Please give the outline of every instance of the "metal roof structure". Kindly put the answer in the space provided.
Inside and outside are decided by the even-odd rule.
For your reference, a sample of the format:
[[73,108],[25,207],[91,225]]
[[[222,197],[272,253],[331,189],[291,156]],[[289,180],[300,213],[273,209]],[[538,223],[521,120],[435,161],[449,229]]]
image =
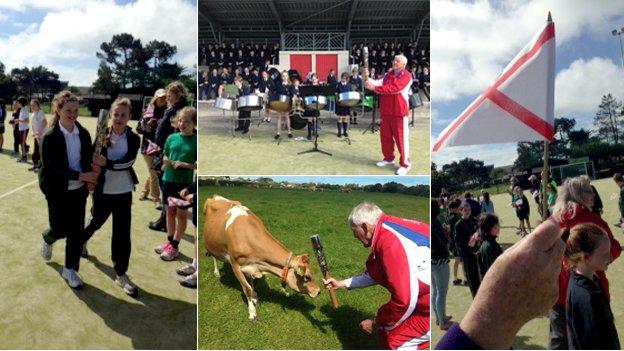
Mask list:
[[393,39],[418,41],[418,46],[429,46],[429,15],[430,7],[429,0],[250,0],[199,0],[199,32],[200,42],[206,41],[217,42],[239,40],[267,40],[278,41],[284,33],[346,33],[349,44],[365,40]]

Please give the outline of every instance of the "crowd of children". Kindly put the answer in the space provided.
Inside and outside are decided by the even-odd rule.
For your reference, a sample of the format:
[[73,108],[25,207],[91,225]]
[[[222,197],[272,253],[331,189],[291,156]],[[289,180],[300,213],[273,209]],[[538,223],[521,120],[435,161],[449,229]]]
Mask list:
[[[133,166],[140,149],[150,172],[139,200],[151,200],[165,213],[164,226],[149,225],[151,229],[167,231],[167,240],[159,254],[164,261],[171,261],[177,257],[180,240],[186,229],[188,207],[195,205],[194,173],[197,158],[196,125],[197,113],[195,107],[186,107],[187,90],[182,83],[176,81],[159,90],[143,112],[137,128],[143,139],[128,126],[132,113],[130,100],[121,97],[114,100],[110,107],[108,127],[101,138],[92,139],[90,132],[78,122],[79,98],[68,90],[57,93],[52,100],[51,119],[49,125],[38,98],[29,100],[20,95],[12,105],[12,117],[8,122],[13,128],[15,138],[14,155],[18,162],[28,163],[29,149],[28,136],[32,135],[31,171],[39,172],[39,185],[46,199],[49,217],[49,228],[43,231],[40,250],[42,258],[47,261],[51,259],[55,241],[66,239],[65,258],[62,276],[71,288],[80,289],[85,285],[79,274],[80,257],[88,258],[87,242],[112,215],[111,254],[116,283],[129,295],[138,296],[138,288],[127,274],[130,263],[133,193],[139,180]],[[185,276],[179,283],[184,286],[197,287],[197,263],[195,254],[192,263],[177,270],[178,274]],[[0,136],[3,136],[8,115],[4,102],[0,100]],[[85,217],[89,193],[93,199],[89,219],[85,226]],[[0,137],[0,153],[4,141]]]
[[[548,349],[620,349],[620,344],[610,305],[609,283],[604,271],[621,254],[621,246],[602,217],[602,202],[595,188],[591,185],[588,177],[582,176],[566,179],[558,189],[556,183],[550,180],[544,194],[536,176],[530,176],[528,188],[539,209],[542,196],[547,196],[547,217],[559,224],[566,245],[559,278],[559,298],[549,313],[550,330],[548,344]],[[456,285],[462,285],[462,280],[457,278],[457,265],[462,262],[465,279],[464,284],[468,285],[474,298],[485,275],[503,251],[497,240],[501,227],[488,193],[483,191],[478,203],[468,192],[462,196],[450,195],[444,188],[439,198],[432,200],[432,300],[437,324],[441,330],[450,329],[450,316],[446,316],[446,297],[449,281]],[[530,204],[517,178],[511,177],[508,191],[511,196],[510,206],[514,208],[519,222],[516,233],[522,239],[532,231],[529,220]],[[615,226],[620,226],[624,217],[624,178],[619,172],[612,177],[620,190],[618,206],[621,214]],[[454,275],[452,281],[448,267],[454,256],[455,262]],[[476,204],[480,205],[481,211],[475,214]]]

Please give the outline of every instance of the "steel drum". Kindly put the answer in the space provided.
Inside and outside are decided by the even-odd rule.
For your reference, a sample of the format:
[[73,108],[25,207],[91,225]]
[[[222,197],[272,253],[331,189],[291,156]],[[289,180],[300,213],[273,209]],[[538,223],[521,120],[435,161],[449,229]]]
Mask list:
[[227,98],[218,97],[215,101],[215,107],[219,109],[233,111],[235,110],[235,101],[236,100]]
[[291,97],[287,95],[277,95],[272,97],[272,98],[269,102],[269,107],[273,110],[281,112],[289,112],[291,108]]
[[238,111],[257,111],[263,109],[262,96],[251,94],[253,95],[246,95],[239,98],[238,103]]
[[361,100],[361,92],[352,91],[350,92],[345,92],[338,94],[338,104],[342,106],[346,106],[351,107],[357,105]]
[[291,112],[289,116],[290,120],[291,128],[296,130],[300,130],[306,127],[308,122],[306,118],[304,118],[301,112],[293,111],[295,112]]
[[327,104],[327,98],[324,96],[321,95],[317,96],[309,96],[304,98],[304,105],[306,109],[311,110],[322,110]]

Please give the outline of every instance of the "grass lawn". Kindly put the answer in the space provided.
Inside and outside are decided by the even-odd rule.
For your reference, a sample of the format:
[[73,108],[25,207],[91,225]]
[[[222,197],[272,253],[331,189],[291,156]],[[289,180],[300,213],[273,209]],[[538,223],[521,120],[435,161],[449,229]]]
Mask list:
[[[351,125],[349,131],[350,145],[342,138],[337,138],[335,118],[323,111],[320,125],[318,148],[333,154],[331,157],[320,153],[296,154],[313,148],[313,143],[305,139],[308,129],[293,130],[294,139],[288,139],[286,130],[282,132],[282,140],[279,145],[273,140],[276,116],[273,112],[271,124],[264,123],[258,126],[258,112],[252,113],[252,122],[249,135],[242,136],[238,131],[234,138],[227,128],[231,125],[231,113],[222,111],[202,103],[199,107],[199,174],[204,175],[297,175],[328,174],[347,175],[393,175],[396,167],[380,168],[374,164],[382,159],[379,132],[362,134],[371,121],[371,112],[358,117],[359,125]],[[430,116],[428,104],[415,110],[414,127],[410,127],[409,147],[412,166],[409,175],[428,175],[430,171],[430,125]],[[396,163],[398,163],[398,152],[395,150]]]
[[[80,274],[87,285],[80,291],[72,291],[60,275],[64,259],[65,241],[55,243],[52,261],[46,264],[39,255],[41,232],[48,227],[47,204],[36,182],[37,175],[26,170],[31,165],[16,162],[12,155],[12,127],[6,124],[4,152],[0,153],[0,222],[2,226],[0,233],[0,271],[4,273],[1,283],[2,298],[0,302],[0,329],[5,337],[0,340],[0,348],[5,349],[196,349],[196,291],[180,287],[175,269],[183,265],[180,261],[164,262],[154,254],[153,247],[164,240],[164,234],[147,229],[148,222],[157,218],[158,213],[150,202],[137,201],[139,194],[135,193],[132,218],[132,252],[128,274],[141,290],[138,299],[129,298],[113,281],[114,274],[110,257],[111,218],[89,242],[90,259],[81,259]],[[148,170],[140,154],[135,166],[140,181],[137,190],[142,188]],[[182,261],[189,261],[193,254],[193,247],[188,240],[181,243]],[[81,117],[78,121],[94,135],[96,118]],[[194,227],[190,223],[186,233],[193,233]],[[87,211],[91,206],[91,200],[87,200]]]
[[[612,264],[607,272],[610,284],[611,304],[615,320],[616,327],[621,333],[624,328],[624,280],[624,259],[620,258]],[[547,349],[549,326],[547,314],[535,319],[525,325],[518,333],[513,347],[517,349]],[[621,230],[612,225],[619,217],[619,212],[617,206],[617,198],[618,188],[611,179],[603,179],[592,182],[599,192],[604,205],[603,218],[610,226],[615,238],[624,244],[624,237]],[[514,210],[507,205],[510,201],[510,196],[506,194],[501,194],[492,197],[496,213],[499,217],[501,222],[501,233],[498,241],[503,248],[511,246],[519,239],[515,232],[517,221]],[[447,314],[452,315],[454,321],[460,321],[467,311],[472,300],[469,290],[467,286],[454,286],[450,284],[447,300]],[[525,194],[531,201],[531,222],[535,223],[539,218],[536,205],[527,190]],[[432,329],[432,345],[436,345],[441,336],[440,330],[433,324]],[[460,278],[463,276],[460,267]]]
[[[212,258],[205,256],[201,236],[204,215],[200,215],[200,237],[199,348],[205,349],[377,349],[377,340],[359,330],[359,321],[376,314],[377,308],[388,300],[389,294],[380,286],[337,292],[339,309],[332,309],[326,290],[314,299],[294,292],[288,297],[281,291],[279,277],[267,276],[257,284],[256,288],[260,303],[257,308],[258,318],[255,322],[248,321],[247,305],[239,283],[234,276],[228,264],[218,262],[222,278],[216,278],[213,274]],[[270,189],[257,189],[238,187],[199,187],[201,205],[214,194],[240,201],[257,215],[273,235],[295,253],[307,253],[311,255],[315,279],[320,280],[320,270],[313,253],[309,237],[317,232],[322,239],[332,276],[342,279],[364,271],[364,264],[369,251],[354,239],[346,221],[351,209],[359,203],[366,200],[376,202],[387,214],[427,221],[429,216],[428,199],[404,195],[357,192],[346,193],[334,192],[311,192],[300,190]]]

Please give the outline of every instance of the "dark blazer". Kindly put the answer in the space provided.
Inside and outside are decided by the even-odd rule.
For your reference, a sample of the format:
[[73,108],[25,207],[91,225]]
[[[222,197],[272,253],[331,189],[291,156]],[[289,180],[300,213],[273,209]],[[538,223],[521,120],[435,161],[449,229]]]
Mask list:
[[[64,135],[60,128],[59,123],[57,123],[44,135],[41,148],[41,154],[42,166],[39,172],[39,184],[40,188],[46,197],[53,196],[61,196],[67,192],[69,180],[78,180],[80,173],[70,169]],[[88,131],[75,121],[75,128],[78,128],[81,147],[81,164],[82,172],[89,172],[92,170],[91,166],[93,153],[92,140]]]
[[186,101],[179,101],[165,111],[163,117],[159,122],[156,130],[155,137],[155,142],[159,147],[163,148],[166,140],[169,135],[175,132],[174,128],[171,124],[171,120],[176,114],[180,110],[186,106]]
[[[126,134],[128,146],[128,150],[125,156],[118,160],[113,161],[107,159],[107,164],[102,170],[99,176],[97,185],[94,192],[97,193],[102,193],[105,179],[105,174],[107,170],[113,170],[118,171],[129,170],[132,181],[135,185],[139,183],[138,178],[132,166],[137,155],[140,145],[140,137],[135,133],[134,133],[130,127],[126,126]],[[107,148],[102,148],[101,155],[107,158]]]

